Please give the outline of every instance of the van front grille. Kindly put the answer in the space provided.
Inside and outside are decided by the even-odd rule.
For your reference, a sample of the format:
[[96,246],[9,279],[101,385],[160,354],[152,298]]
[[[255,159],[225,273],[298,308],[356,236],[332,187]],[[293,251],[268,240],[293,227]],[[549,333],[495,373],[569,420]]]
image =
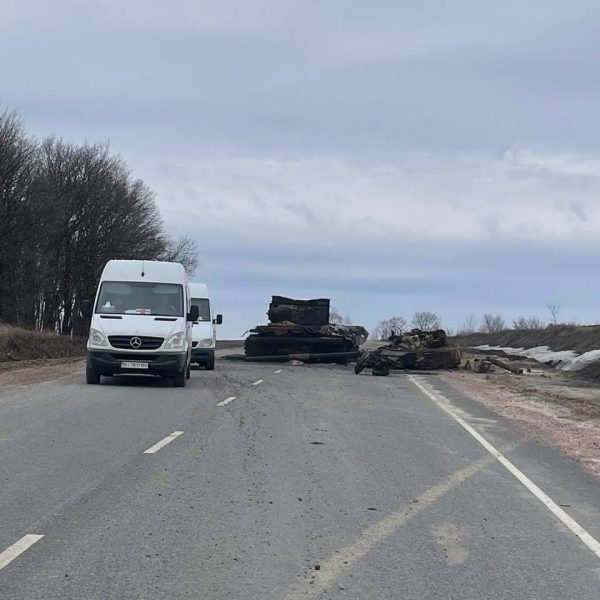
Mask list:
[[109,342],[114,348],[140,350],[155,350],[161,347],[161,346],[165,338],[146,336],[109,336]]
[[132,361],[137,362],[151,362],[159,358],[155,355],[141,354],[134,354],[126,353],[128,354],[111,353],[111,357],[122,362],[128,362]]

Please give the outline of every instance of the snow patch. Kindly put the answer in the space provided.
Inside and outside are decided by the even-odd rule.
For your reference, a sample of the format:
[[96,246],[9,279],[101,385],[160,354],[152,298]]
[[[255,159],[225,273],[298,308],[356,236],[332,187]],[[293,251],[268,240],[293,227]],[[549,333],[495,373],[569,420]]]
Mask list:
[[553,351],[547,346],[540,346],[528,349],[486,345],[482,345],[475,348],[475,349],[491,351],[500,351],[512,355],[530,358],[542,363],[552,363],[557,369],[568,371],[577,371],[596,361],[600,360],[600,350],[592,350],[582,354],[577,354],[574,350],[560,351]]

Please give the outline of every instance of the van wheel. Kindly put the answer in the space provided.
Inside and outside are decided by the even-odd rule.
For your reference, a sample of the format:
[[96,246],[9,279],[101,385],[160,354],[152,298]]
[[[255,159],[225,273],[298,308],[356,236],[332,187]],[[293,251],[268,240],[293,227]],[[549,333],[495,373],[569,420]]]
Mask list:
[[173,377],[171,379],[173,387],[185,387],[186,383],[186,370],[188,370],[184,368],[180,373]]
[[86,363],[86,380],[87,384],[94,384],[96,385],[100,383],[101,375],[94,370],[88,365]]
[[205,369],[208,370],[214,370],[215,366],[215,359],[214,354],[207,359],[207,360],[205,364]]

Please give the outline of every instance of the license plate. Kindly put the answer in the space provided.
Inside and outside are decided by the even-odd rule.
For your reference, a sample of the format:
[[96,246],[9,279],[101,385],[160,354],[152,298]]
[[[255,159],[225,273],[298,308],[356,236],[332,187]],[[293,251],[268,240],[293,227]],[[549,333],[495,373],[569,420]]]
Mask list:
[[122,362],[120,367],[127,369],[148,369],[148,365],[150,365],[146,362]]

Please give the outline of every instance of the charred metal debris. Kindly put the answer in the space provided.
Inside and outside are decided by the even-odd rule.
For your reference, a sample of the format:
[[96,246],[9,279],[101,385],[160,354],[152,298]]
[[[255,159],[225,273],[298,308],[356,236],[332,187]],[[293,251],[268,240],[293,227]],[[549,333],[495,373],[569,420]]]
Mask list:
[[245,354],[229,356],[226,358],[250,361],[271,361],[282,362],[292,360],[307,362],[333,362],[346,364],[362,355],[358,347],[368,338],[368,332],[361,326],[330,324],[330,300],[325,298],[306,300],[298,300],[280,296],[273,296],[267,314],[270,322],[266,325],[259,325],[250,330],[250,335],[246,338],[244,348]]
[[391,370],[428,370],[456,368],[460,366],[462,357],[459,345],[449,343],[444,330],[424,331],[413,329],[412,331],[402,334],[390,336],[388,344],[372,351],[365,352],[358,358],[354,370],[357,375],[369,367],[373,375],[384,376],[388,375]]

